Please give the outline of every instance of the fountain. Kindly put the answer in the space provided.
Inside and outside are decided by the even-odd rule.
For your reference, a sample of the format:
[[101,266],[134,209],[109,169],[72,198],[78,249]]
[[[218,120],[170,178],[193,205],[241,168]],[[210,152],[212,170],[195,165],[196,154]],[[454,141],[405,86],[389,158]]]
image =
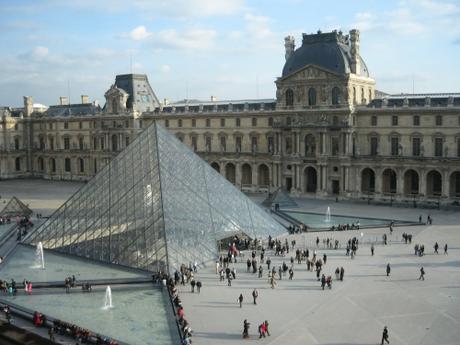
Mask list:
[[35,258],[35,268],[45,269],[44,255],[42,242],[39,242],[37,245],[36,249]]
[[328,205],[327,210],[325,216],[324,222],[329,223],[331,222],[331,213],[330,208]]
[[102,309],[106,310],[109,309],[113,308],[112,299],[112,295],[110,286],[107,286],[106,290],[105,295],[104,307]]

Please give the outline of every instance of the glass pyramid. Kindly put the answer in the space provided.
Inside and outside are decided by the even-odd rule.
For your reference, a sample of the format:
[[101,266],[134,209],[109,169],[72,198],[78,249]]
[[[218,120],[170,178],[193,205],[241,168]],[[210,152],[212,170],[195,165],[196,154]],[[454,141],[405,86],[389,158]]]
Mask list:
[[43,247],[65,253],[116,264],[153,271],[165,270],[171,272],[185,264],[196,261],[201,263],[217,257],[217,239],[235,231],[242,231],[253,238],[279,235],[286,232],[269,214],[257,206],[222,176],[165,129],[154,123],[139,135],[134,141],[91,180],[68,200],[39,228],[25,239],[26,243],[35,245],[42,241]]
[[13,196],[5,206],[3,209],[0,213],[1,216],[30,216],[33,212],[30,208],[17,198],[18,197]]
[[274,193],[270,194],[269,195],[261,204],[267,207],[271,207],[273,205],[278,204],[280,208],[297,207],[297,205],[295,201],[290,197],[287,191],[281,188],[278,188]]

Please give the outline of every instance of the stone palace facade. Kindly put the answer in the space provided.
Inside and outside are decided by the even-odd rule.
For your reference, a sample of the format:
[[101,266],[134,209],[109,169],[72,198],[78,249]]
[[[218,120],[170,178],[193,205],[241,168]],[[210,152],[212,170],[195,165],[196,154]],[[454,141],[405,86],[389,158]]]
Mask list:
[[225,101],[198,101],[190,100],[169,104],[160,103],[144,74],[119,75],[105,95],[107,104],[102,108],[82,96],[82,104],[68,104],[67,97],[61,97],[60,104],[46,108],[35,108],[31,97],[24,97],[24,108],[0,108],[2,114],[0,136],[0,177],[4,179],[26,177],[66,180],[88,180],[129,144],[138,133],[155,121],[167,128],[242,191],[265,192],[284,187],[294,195],[331,196],[413,204],[457,204],[460,199],[460,94],[414,94],[388,95],[378,91],[360,54],[360,33],[352,29],[347,36],[340,32],[304,34],[301,46],[296,49],[293,36],[285,37],[286,62],[281,75],[276,81],[276,99]]

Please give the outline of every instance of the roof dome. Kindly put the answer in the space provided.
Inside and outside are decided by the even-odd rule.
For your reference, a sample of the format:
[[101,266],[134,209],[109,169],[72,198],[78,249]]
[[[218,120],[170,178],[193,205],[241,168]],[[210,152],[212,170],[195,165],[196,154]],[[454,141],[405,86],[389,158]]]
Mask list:
[[[334,32],[328,33],[321,33],[309,35],[303,33],[303,39],[302,46],[293,52],[284,65],[282,73],[282,77],[286,77],[292,73],[297,71],[310,64],[313,64],[339,74],[347,74],[351,72],[351,51],[348,41],[348,36],[343,36],[341,32]],[[360,76],[369,77],[367,66],[360,56]]]

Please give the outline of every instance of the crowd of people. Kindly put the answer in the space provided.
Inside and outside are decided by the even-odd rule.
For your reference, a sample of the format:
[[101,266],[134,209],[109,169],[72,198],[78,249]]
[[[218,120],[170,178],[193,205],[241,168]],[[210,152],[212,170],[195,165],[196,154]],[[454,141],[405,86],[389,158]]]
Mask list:
[[[13,279],[12,278],[10,282],[6,280],[1,280],[0,278],[0,291],[4,294],[10,296],[16,296],[18,292],[18,283]],[[31,295],[32,293],[33,286],[32,282],[25,279],[24,279],[22,283],[22,287],[24,290],[26,294]]]

